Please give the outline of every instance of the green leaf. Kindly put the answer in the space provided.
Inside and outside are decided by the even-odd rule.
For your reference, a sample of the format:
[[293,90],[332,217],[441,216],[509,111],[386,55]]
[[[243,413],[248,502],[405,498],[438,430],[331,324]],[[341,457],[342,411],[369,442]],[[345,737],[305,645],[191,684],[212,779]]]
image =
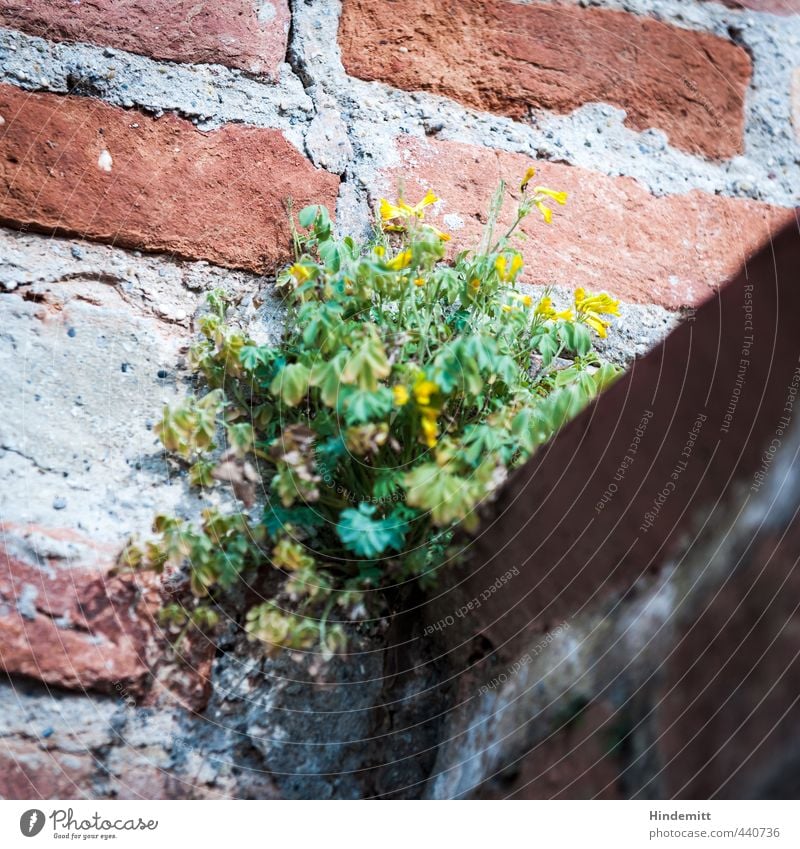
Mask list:
[[270,386],[270,391],[274,396],[278,397],[289,407],[297,406],[307,393],[309,386],[310,369],[299,363],[284,366],[275,377]]
[[337,533],[343,544],[357,556],[372,559],[377,557],[387,550],[399,551],[402,547],[407,529],[406,523],[391,516],[383,519],[372,519],[376,507],[362,502],[357,509],[348,508],[342,511],[337,528]]
[[563,321],[557,327],[557,333],[560,340],[565,347],[579,356],[586,356],[592,348],[592,339],[589,330],[585,325],[573,322]]
[[467,477],[453,474],[434,463],[424,463],[405,476],[403,483],[406,489],[408,504],[429,512],[434,524],[441,527],[467,518],[472,511],[478,499],[473,484]]
[[319,388],[322,402],[329,407],[335,408],[342,383],[341,373],[346,361],[346,355],[343,351],[329,361],[317,360],[312,367],[309,378],[309,382],[311,386]]
[[465,430],[463,440],[464,451],[463,456],[468,463],[475,468],[488,456],[496,453],[508,442],[508,433],[499,427],[483,424],[469,426]]
[[598,392],[602,391],[615,382],[622,372],[620,368],[610,363],[603,363],[597,370],[593,372],[592,377],[595,383]]
[[537,340],[537,348],[542,358],[542,362],[545,367],[549,366],[552,362],[553,358],[559,353],[561,346],[555,336],[550,332],[546,332]]
[[318,213],[319,207],[316,205],[312,205],[303,208],[298,215],[298,220],[301,227],[306,228],[310,228],[313,224]]
[[374,333],[370,333],[361,342],[348,358],[341,374],[342,382],[348,384],[357,384],[360,388],[375,391],[378,387],[378,380],[388,377],[391,371],[382,342]]
[[[400,482],[402,476],[401,472],[387,470],[377,473],[372,492],[373,498],[381,502],[394,500],[399,488]],[[395,516],[400,512],[400,508],[404,508],[406,506],[401,504],[395,512]],[[407,510],[408,514],[415,511]]]
[[382,419],[389,415],[393,405],[393,394],[391,390],[385,387],[379,387],[377,391],[369,391],[361,389],[352,390],[346,393],[344,402],[345,420],[348,425],[359,424]]
[[265,365],[270,361],[272,352],[266,347],[250,345],[244,345],[239,352],[239,361],[244,368],[249,371],[254,371],[261,365]]
[[435,359],[431,377],[446,395],[458,391],[475,397],[479,395],[483,388],[484,382],[478,361],[462,344],[457,342],[442,349]]
[[302,309],[298,317],[299,325],[302,329],[302,339],[305,346],[312,349],[317,348],[324,354],[329,353],[339,345],[343,327],[341,307],[337,304],[326,304],[321,306],[317,303],[308,303]]
[[263,514],[262,523],[270,536],[274,541],[285,532],[287,524],[296,528],[306,530],[319,528],[325,524],[325,518],[314,509],[305,506],[286,508],[277,503],[269,502],[265,507]]
[[253,446],[255,439],[255,433],[252,425],[248,422],[241,422],[226,426],[227,437],[229,445],[233,448],[239,456],[243,456],[250,451]]

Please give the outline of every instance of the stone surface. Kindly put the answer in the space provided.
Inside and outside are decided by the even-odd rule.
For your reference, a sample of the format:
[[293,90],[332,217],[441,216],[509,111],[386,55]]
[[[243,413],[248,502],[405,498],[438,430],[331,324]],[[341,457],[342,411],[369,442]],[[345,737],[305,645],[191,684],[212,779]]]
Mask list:
[[507,115],[521,121],[535,108],[567,113],[588,102],[608,102],[626,109],[628,125],[642,130],[653,126],[665,131],[674,146],[711,157],[729,157],[742,151],[744,94],[751,74],[750,60],[742,48],[720,38],[620,12],[567,5],[521,4],[500,1],[454,0],[439,5],[434,16],[425,0],[404,1],[345,0],[340,28],[340,39],[346,71],[362,79],[378,80],[403,89],[433,91],[475,108]]
[[480,240],[490,200],[500,180],[505,180],[510,194],[497,232],[501,232],[512,223],[520,179],[531,164],[538,170],[533,183],[569,192],[566,207],[556,206],[551,225],[547,226],[535,210],[521,228],[530,237],[520,245],[527,263],[522,279],[533,284],[603,289],[624,300],[673,308],[701,303],[729,276],[783,223],[793,218],[793,212],[750,201],[721,198],[697,191],[656,198],[630,178],[611,178],[579,168],[458,143],[403,137],[396,140],[397,164],[376,177],[373,201],[382,195],[394,197],[402,187],[409,202],[420,200],[429,187],[443,200],[427,219],[453,235],[453,249],[474,248]]
[[157,120],[87,98],[25,93],[11,86],[0,86],[0,143],[5,154],[0,166],[0,184],[4,193],[0,208],[0,221],[20,227],[79,235],[122,246],[164,252],[256,271],[272,269],[290,257],[291,240],[286,201],[291,197],[297,210],[309,203],[324,203],[334,210],[339,178],[314,168],[278,131],[230,125],[206,135],[174,115]]
[[193,0],[178,0],[165,4],[156,0],[101,0],[65,5],[57,0],[1,0],[0,5],[0,24],[53,40],[94,43],[177,62],[216,63],[274,77],[285,55],[290,16],[286,0],[228,0],[212,3],[198,3]]

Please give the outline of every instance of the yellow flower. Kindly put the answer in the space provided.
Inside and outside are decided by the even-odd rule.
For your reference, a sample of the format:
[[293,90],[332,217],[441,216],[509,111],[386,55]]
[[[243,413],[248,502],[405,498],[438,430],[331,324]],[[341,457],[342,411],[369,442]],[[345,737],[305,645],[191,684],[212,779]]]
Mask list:
[[411,263],[412,259],[412,251],[407,249],[398,254],[391,260],[386,263],[386,267],[392,270],[398,271],[408,267]]
[[395,205],[391,203],[385,198],[381,198],[379,207],[381,219],[386,222],[396,218],[401,218],[408,217],[412,209],[400,199]]
[[425,279],[421,277],[416,277],[414,281],[414,285],[418,287],[421,287],[425,285]]
[[538,208],[542,215],[545,223],[550,224],[552,220],[552,210],[548,207],[541,201],[537,201],[533,204]]
[[421,421],[422,437],[425,445],[430,448],[435,447],[437,440],[438,430],[436,420],[424,415]]
[[385,254],[385,247],[382,245],[377,245],[374,249],[374,254],[380,258],[382,258]]
[[414,396],[417,403],[420,407],[426,407],[430,405],[431,401],[431,395],[435,394],[439,389],[438,385],[434,382],[427,379],[422,374],[414,384],[413,391]]
[[619,315],[619,301],[610,297],[607,293],[600,293],[592,294],[587,292],[582,288],[577,288],[574,293],[576,310],[579,312],[594,312],[615,315]]
[[554,320],[558,319],[565,320],[573,320],[573,315],[572,310],[568,309],[558,312],[553,308],[552,299],[548,296],[544,296],[538,303],[534,312],[538,316],[546,320]]
[[395,406],[404,406],[408,401],[410,396],[408,390],[405,386],[398,384],[393,387],[394,400]]
[[475,277],[469,281],[469,287],[473,292],[477,292],[480,287],[480,282],[479,278]]
[[422,218],[424,214],[422,210],[428,206],[435,204],[439,200],[432,190],[428,190],[424,198],[413,207],[411,207],[411,212],[418,217]]
[[543,296],[535,308],[535,315],[547,320],[554,318],[556,314],[556,312],[552,305],[552,299],[548,296]]
[[296,262],[289,269],[290,274],[294,277],[296,281],[300,284],[308,280],[311,275],[311,271],[305,266]]
[[583,321],[589,326],[594,329],[600,338],[605,338],[607,335],[607,328],[610,323],[603,320],[592,315],[583,316]]
[[529,167],[526,171],[523,177],[522,181],[520,185],[520,190],[524,192],[526,188],[531,179],[535,176],[536,171],[534,167]]
[[611,323],[602,318],[603,315],[619,315],[619,302],[605,293],[592,294],[581,288],[577,288],[574,293],[575,307],[579,319],[592,328],[601,338],[605,338],[607,334],[607,328]]
[[519,300],[523,303],[524,306],[528,307],[532,307],[532,299],[530,295],[523,295],[519,296]]
[[[421,221],[425,216],[424,210],[429,206],[436,203],[440,199],[429,189],[423,199],[413,206],[411,206],[401,199],[393,204],[385,198],[381,198],[379,208],[383,229],[387,231],[401,232],[407,230],[406,223],[408,219],[415,218]],[[442,241],[449,241],[451,236],[428,223],[427,227]]]
[[435,203],[439,200],[430,189],[426,194],[424,198],[415,205],[411,206],[401,199],[393,204],[385,198],[381,198],[379,208],[382,221],[387,222],[397,219],[406,219],[411,217],[424,218],[424,208]]
[[536,186],[533,191],[537,194],[543,194],[552,198],[560,205],[565,205],[567,201],[568,196],[566,192],[553,190],[542,186]]
[[509,313],[512,312],[513,308],[509,305],[507,304],[503,304],[501,308],[503,312]]
[[503,255],[498,256],[495,261],[495,268],[501,280],[507,282],[514,278],[524,264],[522,258],[519,254],[515,253],[512,258],[510,266],[507,263],[506,257]]

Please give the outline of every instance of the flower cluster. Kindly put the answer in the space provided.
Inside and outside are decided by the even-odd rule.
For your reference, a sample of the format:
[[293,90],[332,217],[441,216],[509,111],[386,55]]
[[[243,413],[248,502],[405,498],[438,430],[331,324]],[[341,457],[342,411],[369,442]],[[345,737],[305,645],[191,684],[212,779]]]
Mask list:
[[498,239],[493,238],[505,187],[500,187],[480,250],[460,253],[450,263],[444,258],[449,236],[424,220],[438,198],[430,191],[417,203],[380,201],[380,227],[369,244],[335,238],[326,208],[310,206],[299,213],[298,257],[277,279],[291,306],[284,337],[278,345],[255,344],[229,321],[223,297],[213,294],[190,360],[212,391],[165,412],[158,431],[166,447],[185,463],[193,482],[204,488],[228,484],[250,512],[229,516],[210,508],[200,528],[163,516],[158,522],[160,537],[143,548],[132,545],[125,554],[127,564],[189,569],[193,601],[186,600],[183,621],[173,604],[169,615],[177,628],[210,626],[234,581],[246,578],[249,587],[270,599],[246,612],[246,629],[272,652],[280,647],[342,649],[348,624],[382,615],[382,586],[432,581],[448,557],[448,543],[455,528],[475,526],[477,509],[504,479],[617,375],[618,370],[593,353],[593,333],[603,337],[618,303],[607,295],[575,291],[574,309],[556,311],[549,294],[537,297],[521,286],[525,262],[513,242],[517,225],[534,209],[551,222],[551,203],[565,204],[566,194],[539,185],[530,189],[533,170],[525,174],[513,225]]

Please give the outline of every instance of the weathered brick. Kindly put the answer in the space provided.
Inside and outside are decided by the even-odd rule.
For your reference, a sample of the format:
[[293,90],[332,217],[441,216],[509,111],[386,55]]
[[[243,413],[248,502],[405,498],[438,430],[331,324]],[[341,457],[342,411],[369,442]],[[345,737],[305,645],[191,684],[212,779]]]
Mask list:
[[[139,694],[141,685],[148,672],[146,649],[152,638],[153,623],[141,610],[135,620],[129,614],[136,606],[137,589],[133,584],[118,579],[110,580],[100,571],[60,567],[51,561],[40,566],[27,563],[2,550],[0,554],[0,638],[0,668],[7,674],[21,674],[65,687],[113,690],[130,688],[132,694]],[[15,529],[3,527],[5,533],[13,534]]]
[[[521,177],[532,164],[538,169],[535,182],[570,193],[566,207],[557,207],[551,224],[547,226],[535,212],[521,228],[530,237],[522,246],[527,263],[523,278],[526,282],[602,289],[630,302],[657,303],[672,308],[700,303],[744,262],[747,256],[782,223],[792,219],[794,212],[751,201],[719,197],[695,190],[682,195],[656,197],[631,178],[613,178],[570,165],[533,161],[524,156],[447,141],[434,141],[405,136],[396,140],[399,163],[379,176],[374,193],[393,195],[402,185],[409,200],[416,201],[431,187],[443,201],[429,219],[453,235],[455,248],[477,246],[492,194],[501,178],[505,181],[515,197]],[[515,206],[508,198],[501,225],[510,225]]]
[[[165,599],[152,575],[139,579],[109,576],[109,568],[115,559],[109,554],[105,570],[66,566],[53,559],[33,564],[11,555],[7,549],[0,549],[0,671],[7,675],[22,675],[65,688],[106,692],[121,698],[158,700],[168,690],[170,698],[195,708],[203,706],[208,699],[213,646],[203,638],[184,643],[180,651],[187,662],[175,664],[156,616]],[[16,543],[19,529],[0,526],[8,541]],[[46,528],[36,528],[39,535],[48,533]],[[55,528],[50,533],[60,535]]]
[[195,63],[216,63],[276,77],[285,55],[290,16],[286,0],[229,0],[212,3],[198,3],[193,0],[173,0],[167,4],[159,0],[96,0],[80,3],[65,3],[59,0],[0,0],[0,24],[52,40],[90,43],[118,48],[164,60]]
[[272,269],[291,255],[291,239],[286,200],[291,197],[297,209],[308,203],[322,203],[334,208],[339,178],[314,167],[278,130],[229,125],[206,135],[186,121],[170,115],[158,120],[87,98],[27,93],[9,85],[0,85],[0,145],[3,155],[0,165],[0,222],[47,232],[73,234],[126,247],[165,252],[261,272]]
[[41,749],[34,741],[11,738],[0,742],[0,799],[76,799],[91,798],[93,794],[93,778],[97,768],[96,755],[52,752]]
[[339,36],[347,72],[366,80],[378,80],[406,90],[422,90],[449,97],[467,106],[524,120],[533,107],[567,113],[587,102],[608,102],[626,110],[626,123],[635,130],[656,127],[667,132],[674,146],[696,153],[723,159],[743,150],[744,96],[751,73],[750,58],[742,48],[714,35],[678,28],[651,19],[622,12],[569,5],[518,4],[499,0],[451,0],[438,4],[434,14],[427,0],[345,0]]

